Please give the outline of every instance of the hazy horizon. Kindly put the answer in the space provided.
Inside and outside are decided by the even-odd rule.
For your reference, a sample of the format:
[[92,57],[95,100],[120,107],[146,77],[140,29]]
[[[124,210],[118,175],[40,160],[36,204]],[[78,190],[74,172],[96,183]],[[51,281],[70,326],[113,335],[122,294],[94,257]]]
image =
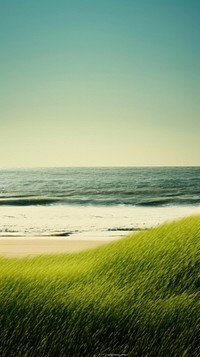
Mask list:
[[0,167],[0,170],[8,169],[52,169],[56,168],[57,169],[78,168],[82,169],[81,168],[85,169],[90,168],[115,168],[188,168],[199,168],[200,166],[200,165],[128,165],[126,166],[122,165],[114,166],[109,165],[105,166],[94,166],[96,165],[90,166],[83,166],[85,165],[79,166],[72,165],[70,166],[58,166],[54,165],[56,166],[5,166]]
[[199,104],[200,92],[200,50],[199,43],[200,25],[199,18],[200,4],[195,0],[169,0],[169,2],[121,0],[84,1],[44,0],[16,1],[12,0],[8,2],[0,2],[1,57],[0,62],[1,79],[0,88],[0,168],[57,167],[121,167],[200,166],[200,147],[199,143],[200,123],[200,108]]

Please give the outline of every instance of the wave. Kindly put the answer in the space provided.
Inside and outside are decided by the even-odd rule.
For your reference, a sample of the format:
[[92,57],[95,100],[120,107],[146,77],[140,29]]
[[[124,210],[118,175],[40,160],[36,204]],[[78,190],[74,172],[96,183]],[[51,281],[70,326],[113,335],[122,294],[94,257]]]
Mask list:
[[89,197],[79,198],[71,198],[63,197],[65,198],[57,197],[27,197],[0,199],[0,206],[38,206],[61,205],[65,205],[88,206],[122,206],[120,205],[129,206],[142,206],[156,207],[172,205],[196,205],[200,204],[200,197],[186,197],[174,197],[168,198],[164,197],[156,198],[151,197],[144,199],[138,200],[138,198],[132,199],[120,198],[101,198],[97,199]]
[[9,199],[0,199],[0,205],[13,206],[24,206],[45,205],[49,205],[59,203],[60,200],[56,198],[31,198],[27,197],[29,198]]
[[200,204],[200,198],[186,198],[182,197],[184,198],[165,199],[157,199],[153,200],[151,199],[140,202],[135,205],[140,206],[147,206],[154,207],[158,206],[158,207],[162,206],[166,206],[173,205],[171,206],[178,205],[195,205]]

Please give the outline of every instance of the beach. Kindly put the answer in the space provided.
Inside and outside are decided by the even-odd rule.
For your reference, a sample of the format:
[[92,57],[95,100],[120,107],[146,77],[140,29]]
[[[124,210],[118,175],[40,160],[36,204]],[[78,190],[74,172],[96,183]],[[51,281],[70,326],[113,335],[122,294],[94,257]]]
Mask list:
[[200,201],[199,190],[200,168],[169,168],[130,168],[48,168],[26,169],[0,169],[0,256],[9,257],[30,257],[45,254],[57,254],[69,252],[76,252],[102,245],[133,233],[155,227],[161,224],[192,215],[200,214]]
[[11,258],[15,258],[32,257],[47,254],[57,254],[78,252],[110,243],[114,239],[106,240],[80,240],[66,239],[68,240],[60,239],[52,239],[52,237],[46,238],[45,239],[40,237],[35,237],[27,239],[19,238],[13,238],[15,239],[9,238],[1,238],[0,243],[0,257]]

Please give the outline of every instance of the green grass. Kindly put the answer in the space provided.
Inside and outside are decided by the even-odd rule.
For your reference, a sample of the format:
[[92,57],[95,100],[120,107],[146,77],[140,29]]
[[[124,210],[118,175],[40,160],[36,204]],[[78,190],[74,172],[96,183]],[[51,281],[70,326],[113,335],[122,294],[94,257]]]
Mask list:
[[112,353],[119,354],[125,353],[129,356],[198,357],[198,316],[199,306],[198,283],[200,228],[200,216],[195,216],[132,235],[121,240],[99,248],[76,254],[68,254],[21,259],[0,259],[0,357],[14,356],[27,357],[38,356],[63,356],[76,357],[105,356]]

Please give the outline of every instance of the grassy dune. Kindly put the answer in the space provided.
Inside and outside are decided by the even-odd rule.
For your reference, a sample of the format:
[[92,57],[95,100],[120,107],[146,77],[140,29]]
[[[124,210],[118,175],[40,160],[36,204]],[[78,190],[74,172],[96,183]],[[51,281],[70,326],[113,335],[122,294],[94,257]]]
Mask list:
[[0,356],[38,357],[43,356],[63,356],[76,357],[105,356],[109,354],[126,354],[130,356],[174,357],[199,356],[197,335],[199,302],[198,297],[198,251],[200,239],[200,216],[188,218],[147,231],[138,233],[121,240],[99,248],[76,254],[69,254],[28,259],[0,259]]

